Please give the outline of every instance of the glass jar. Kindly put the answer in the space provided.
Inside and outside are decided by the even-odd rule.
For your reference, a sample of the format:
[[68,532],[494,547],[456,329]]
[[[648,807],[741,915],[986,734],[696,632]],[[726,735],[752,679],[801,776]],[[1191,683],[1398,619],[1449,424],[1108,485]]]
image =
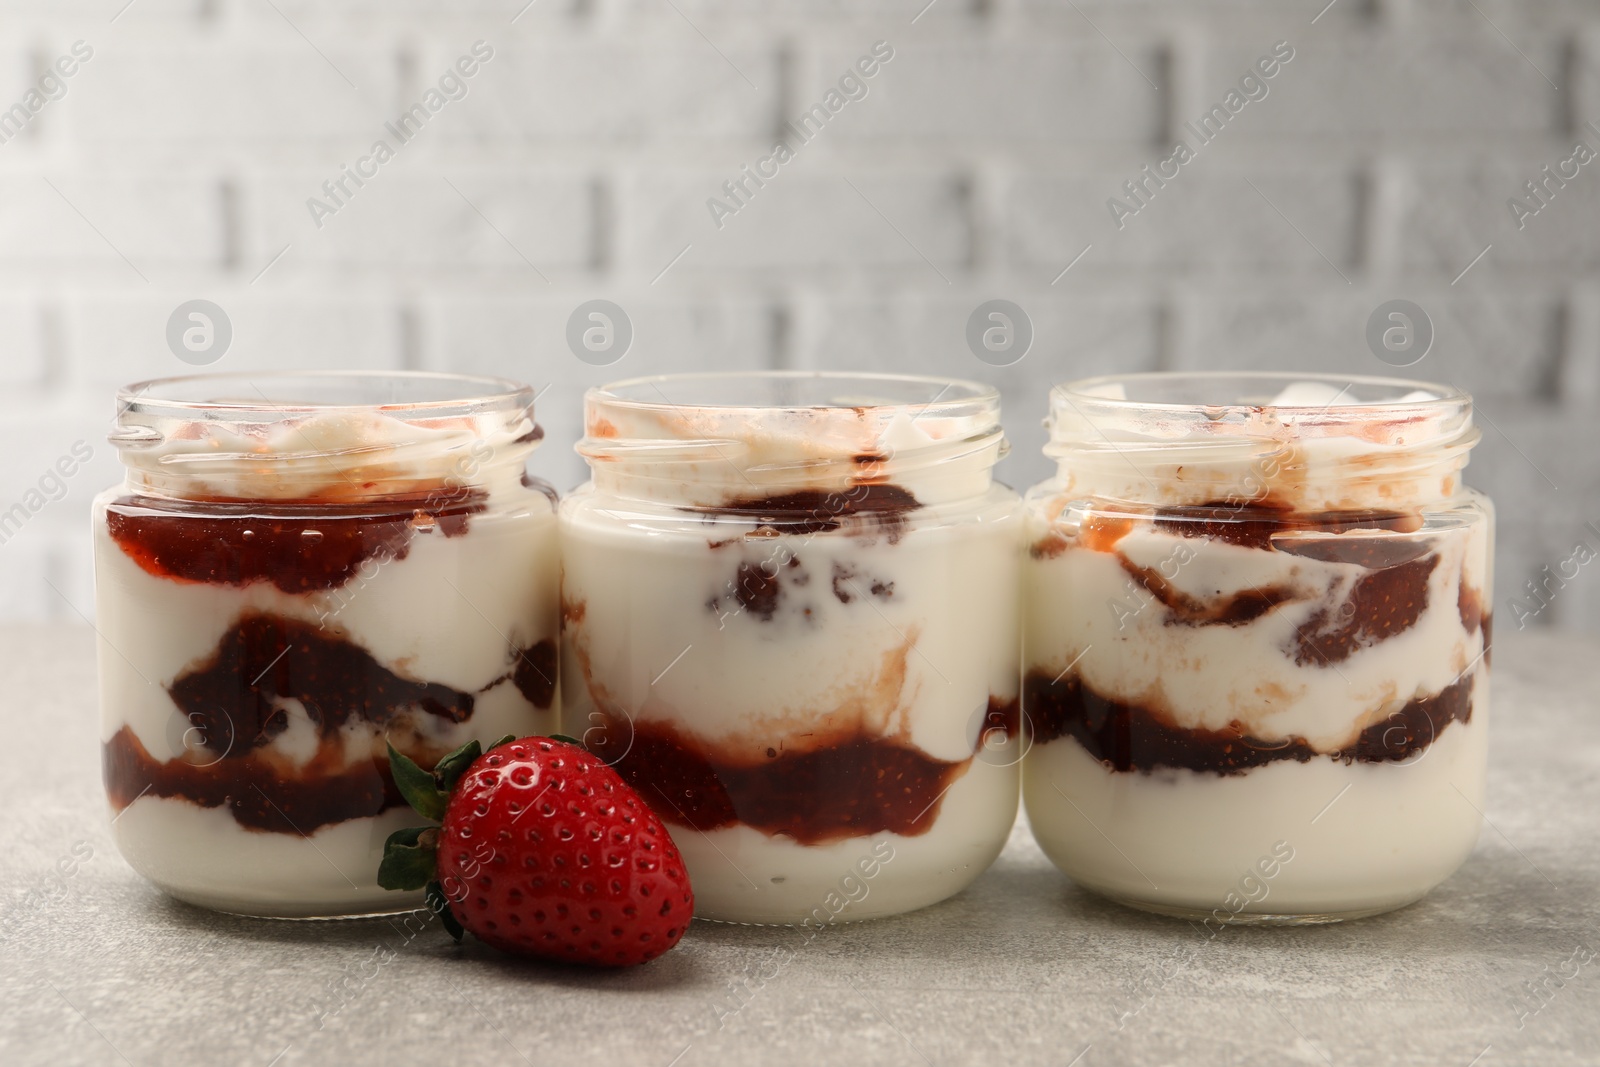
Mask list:
[[1020,500],[991,476],[1005,448],[995,390],[959,381],[884,375],[771,373],[666,376],[618,383],[588,392],[583,453],[593,479],[562,502],[564,726],[628,779],[667,822],[692,875],[699,917],[748,923],[823,924],[899,913],[933,903],[962,890],[992,862],[1008,836],[1018,801],[1016,703],[1019,678],[1016,578],[1021,551]]
[[104,771],[117,846],[133,868],[170,895],[204,907],[258,916],[331,917],[420,906],[420,896],[379,890],[375,878],[386,835],[416,821],[390,780],[385,741],[425,766],[468,740],[549,732],[555,727],[559,577],[554,492],[524,475],[524,462],[543,434],[532,420],[532,390],[508,381],[437,374],[312,373],[199,376],[147,382],[122,390],[113,441],[126,467],[125,482],[99,495],[93,508]]
[[1047,453],[1059,461],[1058,475],[1028,492],[1023,711],[1031,746],[1024,760],[1024,797],[1033,832],[1046,854],[1081,886],[1135,907],[1207,922],[1327,922],[1373,914],[1414,902],[1457,869],[1477,841],[1485,782],[1493,511],[1487,498],[1463,486],[1459,476],[1477,439],[1470,396],[1450,387],[1375,378],[1258,374],[1146,374],[1078,381],[1052,390]]

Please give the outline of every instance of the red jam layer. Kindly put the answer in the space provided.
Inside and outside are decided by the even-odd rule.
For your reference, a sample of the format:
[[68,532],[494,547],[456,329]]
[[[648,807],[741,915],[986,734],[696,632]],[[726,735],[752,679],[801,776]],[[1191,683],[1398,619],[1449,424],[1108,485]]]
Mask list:
[[904,530],[909,514],[922,506],[907,489],[887,483],[860,483],[841,491],[803,490],[763,497],[738,499],[715,508],[699,509],[709,518],[727,516],[755,524],[760,529],[785,534],[809,535],[843,529],[855,536],[869,538],[881,533],[891,543],[897,542]]
[[[1085,519],[1076,543],[1086,548],[1110,552],[1117,540],[1141,523],[1152,523],[1159,531],[1181,537],[1217,540],[1244,547],[1268,550],[1294,551],[1324,559],[1344,559],[1340,556],[1317,556],[1315,548],[1294,548],[1275,536],[1287,533],[1339,534],[1361,530],[1381,530],[1410,534],[1421,528],[1422,522],[1415,514],[1371,509],[1326,512],[1301,513],[1268,499],[1241,504],[1223,502],[1163,507],[1146,512],[1120,512],[1109,508],[1092,512]],[[1052,558],[1074,544],[1073,539],[1054,529],[1029,547],[1034,559]],[[1406,543],[1399,539],[1384,543],[1399,544]]]
[[196,727],[206,746],[228,758],[242,758],[253,748],[267,745],[289,725],[287,715],[277,707],[287,697],[302,703],[324,742],[337,741],[337,732],[351,717],[384,727],[397,715],[414,708],[458,724],[472,717],[475,696],[440,684],[404,679],[381,665],[371,654],[333,629],[270,614],[251,614],[241,617],[221,638],[209,661],[178,676],[167,689],[181,713]]
[[558,666],[558,654],[555,642],[550,639],[544,639],[517,653],[515,664],[511,676],[513,683],[528,701],[539,709],[548,709],[552,704],[557,686]]
[[[913,837],[927,832],[936,821],[945,792],[970,767],[972,757],[955,762],[937,759],[899,740],[854,730],[818,745],[814,734],[804,738],[806,748],[790,750],[785,740],[774,738],[764,757],[753,761],[689,736],[666,722],[646,722],[631,726],[614,716],[603,729],[592,730],[586,739],[591,751],[612,765],[668,823],[707,832],[741,823],[770,835],[785,835],[806,846],[886,832]],[[981,747],[984,733],[994,728],[1015,734],[1018,702],[991,698],[978,734]]]
[[1024,718],[1036,744],[1071,738],[1111,770],[1149,772],[1165,767],[1232,776],[1277,761],[1290,759],[1304,763],[1316,758],[1330,758],[1343,762],[1383,763],[1405,761],[1423,750],[1452,722],[1469,723],[1472,711],[1471,694],[1475,673],[1469,672],[1433,696],[1412,699],[1389,718],[1366,727],[1348,749],[1320,754],[1301,739],[1270,741],[1250,737],[1239,723],[1226,730],[1188,729],[1173,725],[1164,710],[1116,701],[1094,692],[1075,676],[1056,679],[1044,672],[1030,672],[1023,682],[1022,699]]
[[[762,622],[769,622],[782,611],[809,618],[815,610],[817,597],[831,596],[846,606],[866,597],[884,604],[894,599],[895,584],[836,561],[832,563],[831,581],[812,584],[812,575],[801,555],[783,546],[782,551],[768,550],[759,557],[740,560],[720,594],[708,599],[707,608],[711,613],[721,616],[737,614]],[[748,553],[764,543],[758,540],[741,550]],[[717,542],[712,548],[721,548],[727,542]]]
[[[393,784],[385,757],[378,756],[349,765],[317,767],[334,753],[325,749],[298,771],[287,770],[275,761],[254,756],[197,764],[181,760],[159,761],[152,757],[128,727],[121,728],[103,747],[103,770],[108,796],[118,812],[143,795],[183,799],[203,808],[226,807],[240,826],[255,831],[307,835],[326,825],[377,815],[405,803]],[[430,767],[443,753],[407,753]]]
[[287,503],[176,500],[123,496],[108,505],[107,528],[121,550],[151,575],[180,581],[235,586],[268,580],[284,593],[297,594],[336,588],[350,582],[366,562],[404,559],[415,534],[434,529],[449,538],[466,532],[471,515],[484,511],[486,494],[479,489],[442,487],[432,492],[361,503],[298,501]]

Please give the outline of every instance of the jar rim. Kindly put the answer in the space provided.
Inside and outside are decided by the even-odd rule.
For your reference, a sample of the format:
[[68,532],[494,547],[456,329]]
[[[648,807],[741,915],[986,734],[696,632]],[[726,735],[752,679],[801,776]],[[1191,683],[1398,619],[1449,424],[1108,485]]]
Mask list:
[[1249,371],[1107,375],[1052,388],[1044,454],[1059,461],[1058,479],[1076,490],[1107,498],[1158,503],[1257,500],[1269,495],[1290,506],[1327,510],[1353,499],[1429,499],[1454,492],[1471,449],[1482,436],[1474,424],[1472,396],[1458,388],[1389,377]]
[[729,500],[796,491],[842,491],[863,483],[894,483],[926,502],[942,495],[960,495],[989,482],[992,465],[1006,452],[998,390],[984,384],[942,377],[845,371],[767,370],[658,375],[629,379],[590,389],[585,395],[584,435],[573,447],[588,463],[596,484],[625,495],[647,496],[695,506],[721,506]]
[[[254,418],[297,415],[309,412],[377,411],[401,419],[436,419],[518,408],[529,409],[535,396],[531,385],[500,377],[428,371],[380,370],[302,370],[284,371],[203,373],[150,379],[126,385],[117,392],[118,412],[186,419],[208,416],[223,418]],[[253,390],[260,399],[227,390]],[[307,390],[308,395],[292,396],[294,390]],[[308,394],[323,391],[327,399]]]
[[[1471,395],[1455,385],[1386,376],[1284,371],[1246,371],[1157,371],[1102,375],[1057,383],[1051,387],[1052,398],[1058,396],[1070,403],[1082,400],[1091,405],[1113,411],[1153,410],[1167,413],[1198,412],[1228,414],[1266,409],[1296,413],[1308,411],[1347,414],[1354,412],[1416,414],[1431,407],[1444,408],[1471,406]],[[1098,391],[1114,386],[1160,384],[1176,386],[1217,387],[1229,382],[1243,385],[1276,386],[1273,396],[1284,387],[1303,382],[1340,387],[1340,394],[1354,387],[1391,390],[1401,394],[1400,398],[1345,402],[1313,403],[1273,403],[1270,398],[1259,401],[1236,399],[1213,404],[1201,399],[1178,401],[1110,396]],[[1428,392],[1430,396],[1407,400],[1402,397],[1415,392]]]
[[117,413],[107,437],[127,467],[126,484],[145,494],[237,500],[366,499],[396,495],[397,487],[431,486],[453,479],[463,484],[517,469],[543,436],[533,417],[533,388],[507,379],[437,372],[333,370],[200,374],[138,382],[119,391]]
[[[759,410],[772,411],[852,410],[882,412],[918,407],[920,414],[949,412],[977,406],[998,405],[999,390],[984,383],[952,377],[861,371],[785,370],[739,370],[651,375],[619,380],[590,388],[585,395],[586,404],[637,410],[688,409],[711,411]],[[807,385],[845,387],[901,388],[908,392],[904,397],[876,399],[863,403],[849,403],[844,398],[812,401],[687,399],[669,398],[661,387],[665,384],[714,386],[778,385],[796,389]],[[913,395],[913,389],[933,390],[932,397]],[[653,388],[656,399],[633,395]]]

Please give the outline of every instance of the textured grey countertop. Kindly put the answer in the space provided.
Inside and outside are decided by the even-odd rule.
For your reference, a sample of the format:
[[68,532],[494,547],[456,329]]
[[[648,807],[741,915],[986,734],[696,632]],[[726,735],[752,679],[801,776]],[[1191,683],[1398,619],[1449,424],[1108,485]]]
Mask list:
[[[1,716],[9,740],[0,788],[4,849],[0,880],[0,1064],[248,1065],[487,1062],[639,1064],[654,1067],[760,1063],[923,1064],[1438,1064],[1600,1064],[1600,934],[1600,642],[1570,637],[1505,638],[1497,649],[1489,821],[1464,869],[1423,902],[1393,914],[1328,928],[1230,930],[1210,942],[1188,924],[1121,909],[1079,891],[1045,861],[1021,823],[998,863],[958,898],[903,918],[833,928],[807,944],[796,931],[696,923],[677,950],[648,966],[617,974],[575,971],[510,960],[470,941],[459,948],[434,926],[408,942],[388,921],[293,923],[231,919],[167,900],[135,876],[111,846],[100,788],[91,631],[0,628],[10,686]],[[1540,982],[1547,991],[1535,1000],[1524,984]]]

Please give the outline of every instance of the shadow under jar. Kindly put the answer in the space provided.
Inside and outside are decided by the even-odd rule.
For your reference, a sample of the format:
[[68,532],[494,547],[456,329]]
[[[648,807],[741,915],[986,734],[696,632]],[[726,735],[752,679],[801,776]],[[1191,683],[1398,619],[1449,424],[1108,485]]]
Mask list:
[[125,483],[98,496],[93,511],[104,771],[117,847],[136,871],[178,899],[227,912],[276,917],[334,917],[420,906],[420,895],[385,892],[375,882],[386,835],[415,821],[389,774],[385,740],[426,767],[467,740],[550,732],[555,727],[559,575],[554,493],[524,475],[524,462],[543,434],[532,420],[532,390],[503,380],[428,374],[313,373],[201,376],[146,382],[121,391],[114,443],[126,467]]
[[593,477],[561,505],[565,727],[620,772],[667,822],[692,876],[699,917],[739,923],[823,924],[899,913],[937,902],[963,889],[992,863],[1008,836],[1018,802],[1016,713],[1019,678],[1016,582],[1021,530],[1018,496],[992,480],[992,467],[1005,450],[995,390],[959,381],[865,374],[753,373],[673,376],[629,381],[589,391],[582,443]]
[[1460,867],[1478,838],[1486,767],[1493,511],[1487,498],[1461,485],[1460,473],[1477,438],[1469,396],[1452,388],[1397,380],[1258,374],[1155,374],[1086,380],[1052,390],[1047,453],[1060,462],[1058,475],[1028,492],[1023,714],[1031,745],[1024,762],[1024,796],[1033,832],[1046,854],[1077,883],[1127,905],[1217,923],[1327,922],[1383,912],[1417,900]]

